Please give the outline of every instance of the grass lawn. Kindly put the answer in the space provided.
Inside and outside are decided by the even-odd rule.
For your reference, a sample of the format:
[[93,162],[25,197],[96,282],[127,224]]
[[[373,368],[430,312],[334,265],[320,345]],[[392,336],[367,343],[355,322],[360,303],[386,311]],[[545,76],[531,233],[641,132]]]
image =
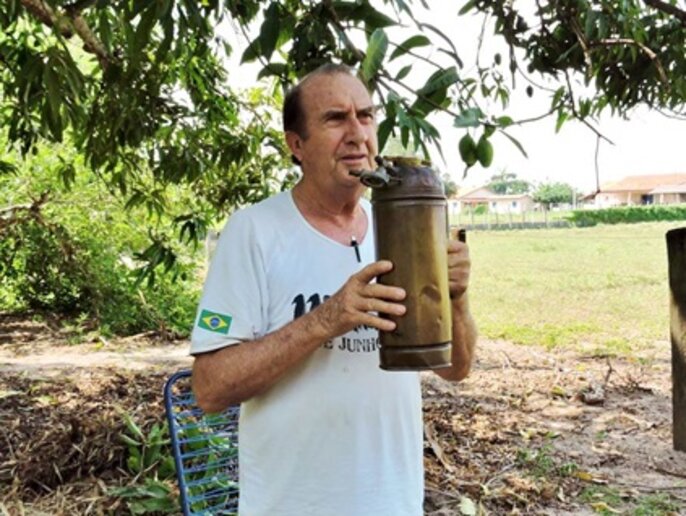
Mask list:
[[668,229],[686,226],[685,222],[599,226],[591,228],[503,231],[472,231],[468,237],[472,260],[471,305],[482,336],[493,339],[504,339],[523,344],[539,344],[547,347],[568,346],[595,354],[629,354],[669,340],[669,296],[665,234]]

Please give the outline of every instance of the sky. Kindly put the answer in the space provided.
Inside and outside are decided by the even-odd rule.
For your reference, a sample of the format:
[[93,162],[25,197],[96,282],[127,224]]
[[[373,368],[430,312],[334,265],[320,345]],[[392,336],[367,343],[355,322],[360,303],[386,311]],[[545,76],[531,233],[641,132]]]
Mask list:
[[[477,164],[469,170],[466,178],[462,179],[463,166],[455,149],[448,148],[464,133],[443,123],[442,140],[448,168],[454,180],[464,187],[481,186],[494,174],[505,170],[534,183],[565,182],[586,193],[596,190],[596,173],[595,156],[597,139],[595,133],[581,123],[572,121],[564,124],[559,133],[555,133],[555,118],[551,117],[541,121],[513,128],[508,132],[522,144],[528,155],[528,159],[503,136],[495,134],[492,141],[495,148],[493,164],[486,170]],[[686,122],[667,118],[661,114],[642,108],[635,111],[628,121],[604,115],[595,126],[606,137],[613,142],[601,141],[598,153],[598,171],[601,184],[618,180],[626,176],[677,173],[686,173]]]
[[[440,132],[444,159],[434,150],[431,157],[434,164],[442,173],[447,173],[462,189],[485,185],[492,175],[505,171],[536,184],[551,182],[566,182],[585,194],[596,190],[596,134],[579,122],[569,121],[556,133],[554,115],[534,123],[509,128],[508,132],[520,142],[528,154],[528,159],[505,137],[497,133],[491,139],[495,149],[493,162],[487,170],[476,164],[463,178],[464,166],[459,156],[457,145],[465,130],[454,128],[450,116],[442,115],[431,120]],[[593,124],[599,132],[613,143],[602,141],[598,151],[598,171],[601,185],[631,175],[686,173],[686,120],[677,120],[644,108],[638,108],[625,120],[605,114]],[[433,24],[450,36],[465,64],[461,74],[473,69],[483,17],[468,15],[457,17],[457,11],[463,3],[440,0],[431,3],[431,11],[423,10],[416,1],[414,10],[416,19]],[[494,109],[495,115],[507,114],[514,119],[531,118],[547,111],[550,104],[550,93],[536,89],[530,99],[524,92],[525,83],[518,77],[518,87],[512,94],[510,105],[506,111]],[[481,63],[489,63],[496,52],[507,55],[507,48],[501,38],[489,37],[493,30],[487,29],[480,49]],[[246,39],[227,26],[221,33],[235,48],[233,57],[237,66]],[[390,40],[399,43],[419,32],[408,21],[407,28],[388,31]],[[241,74],[231,74],[244,85],[247,76],[255,77],[261,66],[256,65],[240,65]],[[427,66],[424,70],[415,62],[413,73],[409,77],[417,77],[422,81],[435,70]],[[443,54],[425,52],[426,56],[440,62]],[[406,63],[400,58],[392,63],[397,71]],[[365,46],[363,35],[359,33],[360,38],[354,42],[361,48]],[[481,132],[471,133],[477,139]],[[411,85],[420,88],[422,83]]]

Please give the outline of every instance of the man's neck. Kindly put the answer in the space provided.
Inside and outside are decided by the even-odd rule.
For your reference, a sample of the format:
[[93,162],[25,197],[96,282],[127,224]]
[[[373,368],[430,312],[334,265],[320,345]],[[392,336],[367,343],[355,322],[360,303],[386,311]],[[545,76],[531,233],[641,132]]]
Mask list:
[[359,243],[364,238],[367,227],[366,215],[359,203],[364,188],[360,188],[337,193],[320,191],[305,181],[301,181],[294,188],[292,193],[296,206],[308,222],[318,230],[330,238],[345,244],[349,243],[353,236]]

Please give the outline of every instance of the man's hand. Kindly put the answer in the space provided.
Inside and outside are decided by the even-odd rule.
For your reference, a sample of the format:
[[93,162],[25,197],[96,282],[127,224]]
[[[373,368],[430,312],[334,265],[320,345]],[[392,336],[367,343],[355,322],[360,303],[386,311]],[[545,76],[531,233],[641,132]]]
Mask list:
[[449,290],[451,299],[455,300],[460,298],[466,292],[469,283],[471,262],[470,260],[468,247],[465,243],[455,240],[448,241],[448,264]]
[[382,260],[369,265],[350,277],[340,290],[311,313],[317,320],[326,334],[331,338],[342,335],[360,325],[365,325],[386,331],[391,331],[395,329],[395,323],[387,319],[382,318],[376,313],[383,313],[391,315],[400,316],[406,312],[406,307],[398,302],[405,299],[406,293],[403,288],[382,285],[371,281],[376,277],[392,270],[393,266],[389,260]]

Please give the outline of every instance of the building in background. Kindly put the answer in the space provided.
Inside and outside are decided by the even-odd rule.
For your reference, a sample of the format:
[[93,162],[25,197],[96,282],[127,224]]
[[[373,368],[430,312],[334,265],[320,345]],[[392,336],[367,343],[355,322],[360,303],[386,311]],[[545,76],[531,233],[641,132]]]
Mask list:
[[477,188],[455,196],[449,199],[449,210],[451,214],[468,213],[471,211],[482,211],[490,213],[507,214],[520,214],[524,212],[528,212],[534,210],[534,204],[533,197],[529,194],[497,194],[493,192],[485,186]]
[[602,185],[599,192],[595,196],[594,203],[596,208],[603,208],[615,206],[662,204],[673,204],[686,203],[686,174],[663,174],[661,175],[646,175],[628,176],[618,181]]

